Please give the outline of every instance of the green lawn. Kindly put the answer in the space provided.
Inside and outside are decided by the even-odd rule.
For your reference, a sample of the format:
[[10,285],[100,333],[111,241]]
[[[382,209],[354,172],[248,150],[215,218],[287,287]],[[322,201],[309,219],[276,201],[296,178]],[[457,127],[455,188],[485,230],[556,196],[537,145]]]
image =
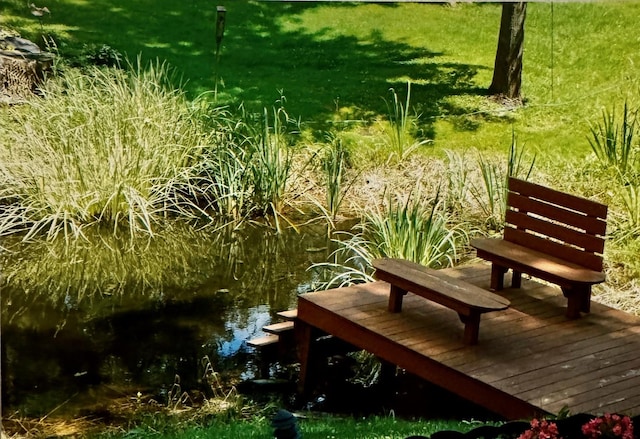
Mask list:
[[[405,420],[392,417],[346,418],[321,415],[311,419],[302,418],[298,422],[298,427],[302,437],[308,439],[344,438],[355,439],[402,439],[414,435],[428,436],[436,432],[445,430],[468,431],[483,424],[476,422],[437,420]],[[215,421],[204,427],[187,424],[180,426],[180,424],[169,426],[156,425],[138,428],[125,433],[100,434],[99,439],[126,437],[172,439],[196,439],[205,438],[228,439],[266,439],[274,437],[274,430],[268,419],[259,417],[249,421],[241,420],[226,420]]]
[[[597,119],[603,107],[619,106],[626,98],[637,101],[640,28],[635,24],[640,14],[640,2],[564,3],[529,3],[526,27],[523,84],[526,107],[510,112],[487,101],[483,95],[491,79],[501,8],[496,4],[377,4],[290,2],[218,1],[227,9],[226,30],[219,63],[219,103],[244,104],[253,110],[271,106],[284,95],[288,111],[312,129],[323,131],[332,126],[326,121],[368,119],[385,114],[390,86],[404,94],[407,80],[412,82],[412,103],[422,115],[423,132],[434,139],[437,148],[471,148],[504,151],[514,128],[520,140],[550,163],[581,157],[590,151],[586,139],[589,122]],[[84,44],[107,44],[131,57],[141,52],[144,57],[166,59],[183,73],[190,96],[211,92],[215,86],[215,4],[203,1],[141,0],[130,2],[118,0],[42,0],[52,13],[43,19],[43,30],[59,36],[62,52],[78,51]],[[0,24],[7,25],[36,40],[41,27],[21,0],[0,0],[3,13]]]

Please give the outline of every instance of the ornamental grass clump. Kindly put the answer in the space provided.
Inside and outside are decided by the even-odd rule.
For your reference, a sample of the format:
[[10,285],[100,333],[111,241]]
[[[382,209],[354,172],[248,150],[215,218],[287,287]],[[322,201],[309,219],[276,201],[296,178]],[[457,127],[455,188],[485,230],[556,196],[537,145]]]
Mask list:
[[442,268],[452,266],[457,257],[457,245],[466,239],[466,235],[461,228],[449,225],[438,197],[428,202],[407,197],[406,202],[394,201],[390,196],[385,209],[365,212],[364,232],[375,248],[374,254],[378,257],[389,257],[406,259],[431,268]]
[[260,134],[254,135],[254,141],[251,148],[252,158],[250,166],[253,178],[253,194],[256,206],[260,213],[272,212],[276,218],[282,210],[288,181],[291,174],[292,154],[288,144],[288,127],[292,120],[283,108],[273,109],[273,119],[271,120],[268,110],[264,108]]
[[[293,165],[293,151],[292,146],[299,131],[299,121],[292,119],[283,107],[273,107],[272,112],[264,108],[261,115],[250,114],[244,113],[241,125],[234,130],[239,154],[237,156],[240,160],[237,164],[243,168],[242,173],[243,182],[242,190],[248,190],[248,196],[245,200],[246,216],[266,216],[271,214],[276,230],[281,230],[279,223],[279,218],[287,219],[283,214],[284,209],[288,205],[287,192]],[[280,103],[286,100],[282,97]]]
[[536,159],[535,155],[529,162],[524,155],[524,148],[518,147],[515,135],[513,132],[506,168],[490,161],[480,155],[477,163],[480,171],[482,185],[471,185],[470,192],[485,219],[485,224],[490,230],[499,231],[504,227],[504,219],[506,211],[509,178],[513,177],[528,180],[532,173]]
[[443,203],[437,197],[431,200],[409,197],[404,201],[397,201],[390,196],[383,208],[365,211],[362,223],[356,227],[361,231],[355,234],[345,233],[346,239],[335,241],[337,248],[331,255],[332,261],[314,265],[313,269],[320,269],[331,274],[330,280],[320,283],[324,288],[341,286],[373,280],[372,276],[373,270],[371,263],[373,259],[385,257],[406,259],[428,267],[437,269],[452,266],[458,257],[458,248],[468,242],[468,237],[462,226],[454,226],[448,222]]
[[202,214],[197,199],[204,195],[200,189],[201,162],[213,140],[212,130],[204,126],[181,92],[169,87],[170,71],[166,65],[157,63],[144,67],[139,63],[129,71],[93,68],[86,75],[71,70],[63,77],[53,79],[43,88],[44,98],[31,100],[26,107],[15,107],[10,113],[14,121],[11,132],[0,135],[0,204],[4,207],[0,222],[0,236],[20,232],[26,240],[44,235],[51,239],[59,235],[80,237],[85,226],[98,223],[113,231],[123,228],[133,235],[140,233],[151,234],[158,219],[170,215],[198,216]]

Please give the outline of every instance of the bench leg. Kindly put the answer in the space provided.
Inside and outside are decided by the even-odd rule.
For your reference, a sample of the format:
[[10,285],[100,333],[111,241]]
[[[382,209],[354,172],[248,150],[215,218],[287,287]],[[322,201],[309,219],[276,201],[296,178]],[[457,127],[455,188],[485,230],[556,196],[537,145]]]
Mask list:
[[590,308],[591,286],[585,286],[583,287],[562,287],[563,295],[568,299],[566,317],[572,319],[580,318],[580,313],[583,312],[587,313],[590,312]]
[[388,311],[395,313],[400,312],[402,307],[403,296],[407,294],[407,291],[391,284],[390,291],[390,296],[388,306]]
[[521,288],[522,273],[518,271],[513,270],[512,273],[512,279],[511,286],[514,288]]
[[465,325],[464,335],[463,338],[463,342],[468,345],[473,345],[478,344],[480,319],[481,315],[478,313],[474,313],[468,316],[459,314],[461,320]]
[[494,263],[493,262],[491,270],[491,278],[490,289],[493,291],[498,291],[504,289],[504,274],[509,270],[505,267],[500,266]]
[[585,313],[590,313],[591,297],[591,288],[587,287],[586,291],[582,294],[582,298],[581,311]]

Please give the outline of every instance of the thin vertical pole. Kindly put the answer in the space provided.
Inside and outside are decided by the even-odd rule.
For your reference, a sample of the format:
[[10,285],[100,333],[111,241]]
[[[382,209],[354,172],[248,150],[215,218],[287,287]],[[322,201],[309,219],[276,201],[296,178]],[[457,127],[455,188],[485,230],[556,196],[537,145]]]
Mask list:
[[218,76],[218,72],[220,55],[220,51],[221,45],[224,35],[226,15],[226,8],[223,6],[217,6],[216,23],[216,45],[215,62],[214,85],[214,98],[217,102]]
[[551,0],[551,88],[551,92],[552,102],[555,102],[554,95],[554,81],[555,83],[554,74],[554,39],[555,41],[554,34],[554,2],[555,1]]

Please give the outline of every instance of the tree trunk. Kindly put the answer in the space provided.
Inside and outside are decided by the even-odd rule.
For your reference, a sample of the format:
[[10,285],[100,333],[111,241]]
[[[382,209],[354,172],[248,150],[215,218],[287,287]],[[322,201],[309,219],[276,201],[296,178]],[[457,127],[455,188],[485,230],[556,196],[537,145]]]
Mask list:
[[524,36],[524,27],[527,2],[503,3],[500,29],[492,82],[489,88],[489,94],[506,99],[521,102],[521,85],[522,63]]

